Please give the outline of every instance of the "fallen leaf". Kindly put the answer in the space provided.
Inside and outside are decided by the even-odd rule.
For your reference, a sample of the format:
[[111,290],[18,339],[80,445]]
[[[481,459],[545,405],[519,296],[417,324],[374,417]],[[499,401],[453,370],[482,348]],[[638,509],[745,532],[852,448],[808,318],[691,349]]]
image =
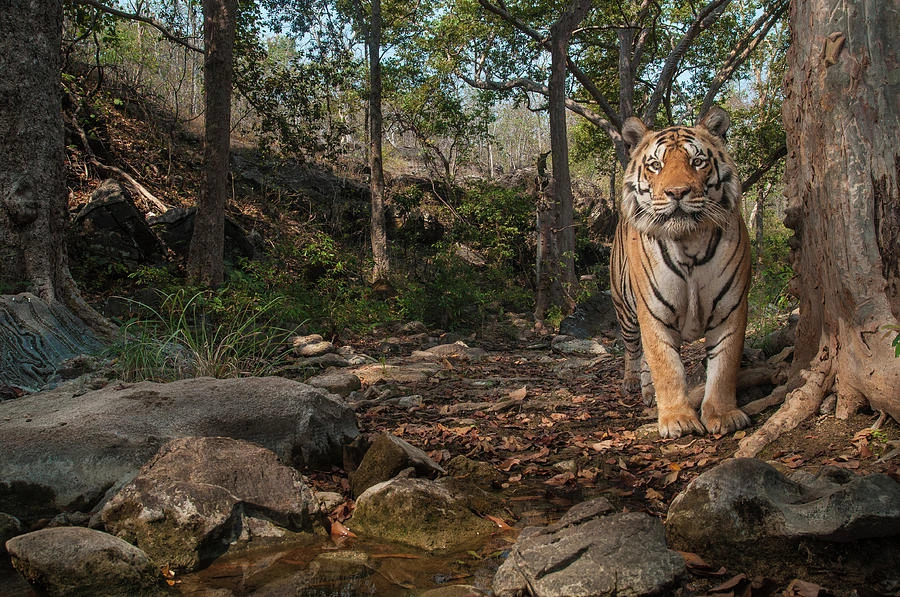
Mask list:
[[652,488],[648,488],[645,494],[646,498],[653,500],[662,500],[664,496],[659,492]]
[[505,472],[509,472],[512,468],[522,462],[519,458],[508,458],[502,462],[498,467],[501,470]]
[[797,579],[793,579],[783,594],[784,597],[824,597],[832,594],[820,586],[813,583]]
[[334,520],[331,525],[331,537],[348,537],[353,538],[357,537],[352,531],[340,522]]
[[546,485],[555,486],[560,486],[564,485],[570,481],[575,479],[575,474],[571,472],[565,472],[556,475],[552,477],[544,482]]
[[499,529],[504,530],[512,530],[513,528],[500,518],[490,515],[485,515],[485,518],[489,520],[495,524]]
[[707,577],[722,576],[727,572],[725,567],[721,567],[716,569],[705,561],[697,554],[690,552],[678,552],[682,556],[689,571],[695,575]]
[[520,388],[515,390],[514,390],[509,393],[509,398],[515,401],[523,401],[527,394],[527,388],[528,387],[524,386]]

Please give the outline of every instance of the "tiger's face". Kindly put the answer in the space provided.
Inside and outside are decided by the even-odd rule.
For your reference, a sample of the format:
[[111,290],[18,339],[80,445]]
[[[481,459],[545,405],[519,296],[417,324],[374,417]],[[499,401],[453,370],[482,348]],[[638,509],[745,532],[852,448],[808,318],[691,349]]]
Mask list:
[[739,209],[741,190],[736,168],[725,148],[724,136],[730,123],[727,113],[716,107],[695,127],[672,127],[659,131],[651,131],[638,118],[629,118],[623,128],[623,136],[633,151],[625,173],[622,209],[624,217],[641,232],[656,237],[676,239],[684,238],[701,229],[712,227],[725,228],[734,210]]

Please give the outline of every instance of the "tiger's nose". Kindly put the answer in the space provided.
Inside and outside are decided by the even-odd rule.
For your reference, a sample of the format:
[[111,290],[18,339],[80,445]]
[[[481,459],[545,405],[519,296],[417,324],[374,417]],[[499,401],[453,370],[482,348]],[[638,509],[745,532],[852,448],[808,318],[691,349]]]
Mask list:
[[685,197],[690,191],[690,186],[678,186],[676,187],[670,187],[666,188],[664,192],[667,198],[672,201],[679,201]]

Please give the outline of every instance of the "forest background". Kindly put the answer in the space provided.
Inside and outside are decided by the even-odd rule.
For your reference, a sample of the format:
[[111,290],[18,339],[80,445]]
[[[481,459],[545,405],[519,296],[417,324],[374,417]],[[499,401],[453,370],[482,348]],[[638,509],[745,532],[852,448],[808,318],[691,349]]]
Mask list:
[[[382,284],[371,285],[375,263],[362,205],[330,205],[279,189],[230,189],[226,209],[252,230],[258,219],[284,219],[289,225],[266,233],[266,258],[229,262],[224,285],[207,298],[224,311],[281,297],[279,313],[321,331],[362,330],[393,320],[420,320],[443,329],[472,332],[500,320],[503,312],[536,313],[538,238],[535,225],[553,167],[548,118],[550,54],[528,34],[548,31],[565,7],[556,3],[512,5],[465,2],[386,3],[382,8],[383,39],[380,53],[389,267]],[[781,224],[784,141],[780,110],[787,42],[785,1],[780,2],[654,3],[598,3],[572,33],[569,51],[596,88],[591,95],[572,76],[565,79],[567,136],[576,201],[572,208],[574,243],[544,276],[571,280],[567,287],[537,310],[551,328],[579,302],[608,285],[605,269],[624,154],[616,129],[627,115],[645,113],[655,124],[692,123],[715,96],[732,114],[731,147],[746,182],[745,215],[755,231],[756,281],[753,292],[754,330],[762,337],[793,304],[787,293],[789,231]],[[262,160],[317,167],[369,187],[370,4],[350,2],[242,2],[237,12],[231,133],[235,152],[255,149]],[[132,175],[166,206],[196,204],[200,181],[178,170],[179,135],[200,134],[204,117],[202,10],[196,3],[144,2],[120,7],[120,16],[88,3],[67,4],[64,36],[65,86],[85,134],[113,153],[116,148],[104,129],[117,117],[152,112],[164,118],[151,143],[159,158],[132,165]],[[177,262],[133,271],[82,272],[92,266],[72,255],[72,267],[84,291],[147,285],[173,291],[185,281]],[[70,180],[73,208],[88,199],[93,170],[81,169],[87,180]],[[84,147],[69,145],[70,165],[85,164]],[[620,65],[620,54],[630,54],[631,65]]]
[[[532,312],[536,329],[549,329],[578,302],[606,285],[604,243],[612,229],[621,168],[628,158],[619,130],[625,118],[636,114],[655,126],[693,122],[715,101],[732,112],[731,149],[742,169],[747,216],[755,230],[756,283],[752,292],[753,333],[791,305],[787,290],[799,300],[798,354],[786,390],[793,398],[783,418],[797,422],[833,390],[847,411],[868,403],[897,417],[896,321],[900,311],[895,132],[897,127],[896,92],[896,10],[873,2],[842,4],[838,14],[821,2],[591,2],[510,4],[486,0],[413,3],[206,1],[202,4],[143,2],[113,6],[81,0],[63,5],[61,39],[52,5],[18,4],[1,19],[6,76],[2,123],[13,145],[0,163],[6,211],[0,215],[3,293],[32,288],[41,296],[77,306],[64,251],[53,245],[65,225],[56,206],[56,159],[40,140],[55,137],[56,74],[62,69],[70,210],[85,202],[98,173],[122,178],[150,211],[197,204],[190,254],[163,264],[133,268],[72,256],[68,261],[84,292],[129,294],[137,285],[163,291],[173,318],[193,331],[236,321],[250,326],[253,339],[260,319],[335,334],[408,319],[477,334],[502,328],[507,313]],[[246,186],[234,175],[243,156],[253,155],[253,165],[324,172],[364,192],[369,205],[339,193],[312,193],[257,180]],[[261,237],[262,255],[224,263],[224,212]],[[117,141],[109,124],[137,112],[156,114],[158,127]],[[181,139],[204,140],[201,154],[181,151]],[[148,148],[116,166],[108,163],[138,145]],[[19,134],[24,121],[35,127],[33,138]],[[203,311],[198,320],[184,316],[186,306]]]

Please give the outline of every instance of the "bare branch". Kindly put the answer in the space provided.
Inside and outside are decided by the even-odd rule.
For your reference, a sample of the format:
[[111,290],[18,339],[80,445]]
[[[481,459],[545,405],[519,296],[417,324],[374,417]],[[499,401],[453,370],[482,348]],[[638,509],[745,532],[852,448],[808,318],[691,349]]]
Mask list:
[[700,11],[697,17],[679,41],[675,48],[670,52],[660,73],[659,79],[643,114],[643,121],[653,123],[663,97],[667,90],[671,85],[677,70],[678,65],[691,45],[700,33],[712,26],[730,2],[730,0],[713,0]]
[[742,37],[731,51],[724,64],[716,74],[704,98],[699,111],[700,116],[705,114],[713,104],[716,96],[721,88],[730,78],[733,74],[747,59],[763,40],[789,7],[789,0],[777,0],[754,23]]
[[82,5],[91,7],[119,18],[140,22],[148,25],[158,30],[166,39],[187,49],[203,54],[205,50],[192,44],[189,40],[172,32],[162,23],[152,18],[135,13],[128,13],[103,4],[95,0],[72,0],[75,2]]
[[744,193],[755,184],[772,168],[787,155],[786,145],[784,143],[771,154],[764,164],[757,168],[754,172],[750,174],[746,180],[742,182],[742,193]]

